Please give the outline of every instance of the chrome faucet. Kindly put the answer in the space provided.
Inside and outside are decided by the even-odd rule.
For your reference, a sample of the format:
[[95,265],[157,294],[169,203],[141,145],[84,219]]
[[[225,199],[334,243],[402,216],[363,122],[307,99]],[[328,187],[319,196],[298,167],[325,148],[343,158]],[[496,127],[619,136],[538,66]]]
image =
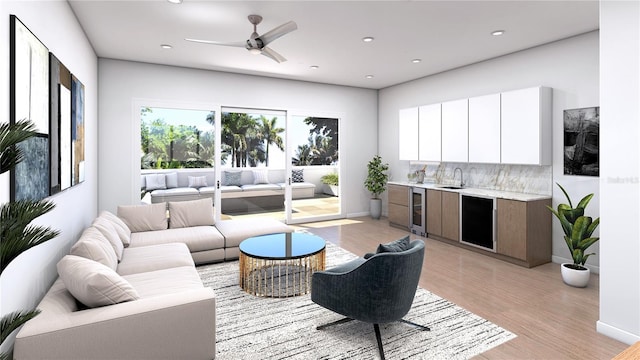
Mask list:
[[463,172],[461,168],[460,167],[456,167],[454,170],[454,172],[453,179],[455,183],[456,175],[456,173],[459,169],[460,173],[460,187],[462,187],[464,186],[463,177]]

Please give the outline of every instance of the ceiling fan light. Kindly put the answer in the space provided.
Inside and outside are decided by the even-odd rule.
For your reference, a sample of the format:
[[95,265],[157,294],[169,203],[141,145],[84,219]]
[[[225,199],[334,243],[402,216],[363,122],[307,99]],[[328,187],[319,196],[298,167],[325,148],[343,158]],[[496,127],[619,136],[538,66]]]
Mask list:
[[252,48],[247,50],[252,54],[256,55],[261,54],[262,51],[260,49],[256,48]]

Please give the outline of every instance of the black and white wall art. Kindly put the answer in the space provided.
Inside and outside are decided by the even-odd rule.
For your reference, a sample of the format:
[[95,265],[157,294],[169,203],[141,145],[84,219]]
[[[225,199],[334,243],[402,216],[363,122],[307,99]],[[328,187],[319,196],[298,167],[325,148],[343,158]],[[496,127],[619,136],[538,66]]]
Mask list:
[[599,107],[591,107],[587,108],[564,110],[564,175],[571,175],[599,176]]

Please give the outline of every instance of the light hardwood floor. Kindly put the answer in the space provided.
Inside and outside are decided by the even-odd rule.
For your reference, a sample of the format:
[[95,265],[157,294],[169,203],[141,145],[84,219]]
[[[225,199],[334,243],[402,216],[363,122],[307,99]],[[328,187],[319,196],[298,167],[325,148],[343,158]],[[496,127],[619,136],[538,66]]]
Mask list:
[[[517,338],[479,355],[478,359],[610,359],[625,349],[627,345],[595,332],[599,311],[599,277],[593,274],[587,288],[581,289],[569,287],[562,282],[559,265],[551,263],[528,269],[431,239],[420,237],[412,234],[411,237],[425,240],[426,248],[420,286],[516,334]],[[409,232],[390,227],[386,218],[374,220],[367,217],[296,225],[294,227],[307,230],[359,256],[375,250],[378,244],[388,242],[409,234]]]

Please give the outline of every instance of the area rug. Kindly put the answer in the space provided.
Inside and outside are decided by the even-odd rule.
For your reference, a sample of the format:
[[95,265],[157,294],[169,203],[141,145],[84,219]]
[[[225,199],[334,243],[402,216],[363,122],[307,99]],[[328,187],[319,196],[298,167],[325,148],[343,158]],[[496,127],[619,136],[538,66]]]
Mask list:
[[[216,359],[378,359],[378,349],[372,324],[353,321],[316,331],[316,326],[332,322],[343,317],[313,303],[308,295],[276,299],[257,297],[244,292],[239,286],[238,261],[197,267],[204,284],[214,289],[216,296]],[[468,359],[516,337],[516,335],[468,311],[419,287],[412,308],[404,319],[430,327],[432,331],[422,331],[412,326],[399,322],[380,325],[386,359]],[[355,255],[327,242],[326,264],[328,268],[352,259]]]

